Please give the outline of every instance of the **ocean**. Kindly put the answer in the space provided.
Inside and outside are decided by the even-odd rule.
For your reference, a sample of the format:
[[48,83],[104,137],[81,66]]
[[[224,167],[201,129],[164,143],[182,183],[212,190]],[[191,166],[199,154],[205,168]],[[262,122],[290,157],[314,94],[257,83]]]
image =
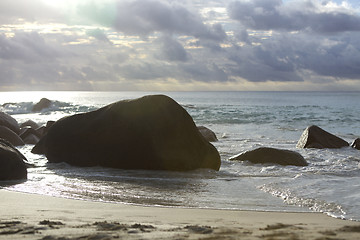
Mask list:
[[[360,221],[360,151],[349,147],[338,149],[297,149],[296,144],[305,128],[311,125],[315,125],[350,142],[360,137],[360,92],[162,92],[177,101],[188,111],[198,126],[206,126],[215,132],[220,141],[212,143],[219,151],[222,161],[220,171],[202,169],[188,172],[126,170],[97,167],[78,168],[64,163],[48,163],[45,156],[30,153],[33,145],[26,145],[18,148],[34,166],[28,169],[28,180],[23,182],[10,183],[0,183],[0,187],[10,190],[83,200],[156,206],[271,211],[298,212],[320,212],[338,218]],[[148,92],[0,92],[0,110],[10,114],[20,123],[30,119],[42,125],[51,120],[57,120],[65,116],[94,110],[119,100],[135,98],[150,94],[161,94]],[[310,165],[305,167],[285,166],[228,161],[230,157],[245,151],[257,148],[261,146],[292,150],[301,153]],[[39,113],[31,113],[31,107],[44,97],[53,101],[52,106]]]

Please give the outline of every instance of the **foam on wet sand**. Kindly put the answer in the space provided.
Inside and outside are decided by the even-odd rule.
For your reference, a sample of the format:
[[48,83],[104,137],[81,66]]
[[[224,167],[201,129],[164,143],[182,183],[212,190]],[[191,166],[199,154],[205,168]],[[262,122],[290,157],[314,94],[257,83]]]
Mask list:
[[360,222],[332,218],[320,213],[259,212],[255,211],[240,211],[205,209],[174,208],[137,206],[131,205],[83,201],[39,195],[14,192],[1,189],[0,194],[1,203],[0,208],[1,212],[0,219],[0,239],[42,239],[46,240],[83,239],[98,239],[102,240],[109,239],[335,239],[357,239],[360,235]]

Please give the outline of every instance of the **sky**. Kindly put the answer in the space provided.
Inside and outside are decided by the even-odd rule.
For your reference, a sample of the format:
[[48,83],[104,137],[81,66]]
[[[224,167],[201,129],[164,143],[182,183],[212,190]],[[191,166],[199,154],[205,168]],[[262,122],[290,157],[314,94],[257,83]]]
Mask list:
[[0,0],[0,91],[55,90],[116,91],[283,91],[360,91],[360,1],[320,0],[181,0]]

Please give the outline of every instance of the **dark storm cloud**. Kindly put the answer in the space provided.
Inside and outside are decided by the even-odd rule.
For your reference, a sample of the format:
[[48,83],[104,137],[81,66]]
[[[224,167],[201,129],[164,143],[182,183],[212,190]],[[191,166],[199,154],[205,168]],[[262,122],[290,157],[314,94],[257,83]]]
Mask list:
[[285,3],[281,0],[260,0],[248,1],[242,0],[230,3],[228,7],[228,13],[231,18],[237,20],[242,24],[248,28],[256,30],[283,30],[287,31],[310,30],[317,32],[326,33],[350,31],[360,31],[360,19],[359,15],[344,8],[340,7],[326,11],[326,2],[321,4],[317,1],[294,1]]

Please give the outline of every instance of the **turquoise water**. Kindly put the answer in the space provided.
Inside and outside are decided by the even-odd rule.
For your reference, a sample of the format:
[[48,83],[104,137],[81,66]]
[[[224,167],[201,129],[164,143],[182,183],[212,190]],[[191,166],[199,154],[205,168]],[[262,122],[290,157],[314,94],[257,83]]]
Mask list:
[[[89,168],[76,168],[63,163],[57,164],[48,164],[44,156],[31,154],[32,145],[27,145],[18,149],[37,167],[29,168],[28,181],[5,187],[12,190],[87,200],[118,202],[132,204],[231,209],[278,211],[312,211],[323,212],[335,217],[360,220],[360,151],[351,148],[333,149],[297,149],[296,144],[304,129],[310,125],[316,125],[350,142],[360,136],[359,119],[360,121],[360,92],[169,92],[163,93],[172,97],[182,105],[193,118],[197,125],[203,125],[211,129],[217,134],[219,141],[213,144],[219,150],[222,160],[221,171],[199,170],[186,173],[158,171],[130,171],[97,167]],[[31,119],[41,124],[76,113],[90,111],[119,100],[139,97],[153,93],[137,92],[15,92],[9,93],[0,93],[0,105],[11,102],[0,109],[10,114],[20,122]],[[306,167],[300,167],[269,165],[258,165],[245,162],[229,162],[228,158],[241,152],[261,146],[287,149],[300,152],[310,164]],[[31,107],[44,96],[54,101],[53,107],[40,113],[31,113]]]

